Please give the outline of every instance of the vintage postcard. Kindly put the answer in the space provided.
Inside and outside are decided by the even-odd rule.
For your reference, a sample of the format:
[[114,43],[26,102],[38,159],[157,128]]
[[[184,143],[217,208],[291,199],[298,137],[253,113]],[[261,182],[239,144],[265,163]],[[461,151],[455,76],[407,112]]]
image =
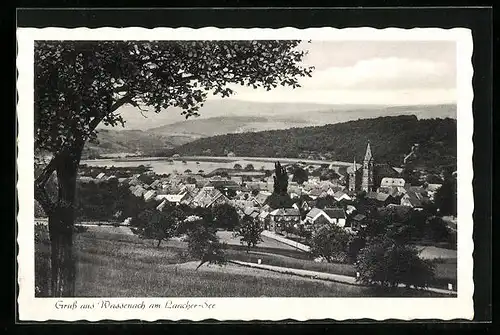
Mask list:
[[18,200],[17,237],[18,310],[20,321],[135,320],[341,320],[366,318],[376,320],[473,319],[473,194],[472,37],[469,29],[380,29],[364,28],[206,29],[177,28],[17,29]]

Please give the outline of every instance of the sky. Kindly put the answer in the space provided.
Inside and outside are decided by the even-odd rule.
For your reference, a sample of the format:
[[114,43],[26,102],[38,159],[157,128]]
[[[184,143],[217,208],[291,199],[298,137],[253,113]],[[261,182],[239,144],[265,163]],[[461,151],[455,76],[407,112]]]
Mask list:
[[[300,78],[301,88],[278,87],[269,92],[262,89],[256,89],[235,85],[230,86],[236,93],[228,98],[220,98],[209,94],[205,110],[199,110],[203,118],[224,115],[230,110],[233,115],[254,115],[263,108],[249,104],[247,110],[243,110],[242,104],[232,105],[223,100],[274,103],[288,103],[288,106],[276,104],[275,113],[288,113],[290,104],[367,105],[378,105],[395,106],[441,104],[455,104],[457,100],[456,93],[457,64],[456,57],[456,43],[449,41],[312,41],[309,43],[303,42],[297,47],[308,51],[301,65],[315,67],[311,78]],[[127,122],[127,128],[144,129],[185,120],[176,109],[145,118],[135,108],[126,104],[120,111]],[[207,108],[211,101],[213,108]],[[314,107],[303,105],[305,109]]]
[[363,104],[406,105],[456,103],[456,49],[455,42],[441,41],[313,41],[309,43],[303,42],[299,47],[309,51],[302,64],[316,67],[311,78],[300,79],[301,88],[295,89],[279,87],[269,92],[262,90],[238,86],[233,86],[237,93],[231,99],[266,102],[298,102],[340,104]]

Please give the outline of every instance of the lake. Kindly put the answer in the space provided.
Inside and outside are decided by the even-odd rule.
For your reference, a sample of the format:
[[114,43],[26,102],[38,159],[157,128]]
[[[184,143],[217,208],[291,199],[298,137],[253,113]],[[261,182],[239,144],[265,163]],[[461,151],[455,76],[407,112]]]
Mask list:
[[257,171],[262,168],[270,170],[274,169],[274,163],[245,160],[236,160],[222,161],[218,160],[214,161],[202,160],[197,161],[184,159],[170,161],[167,159],[159,159],[153,158],[148,160],[128,159],[105,159],[85,160],[80,163],[90,166],[107,167],[115,166],[116,167],[136,167],[142,164],[151,168],[151,170],[157,174],[173,174],[177,173],[182,174],[188,169],[197,174],[199,170],[203,170],[203,173],[209,173],[218,168],[233,168],[235,164],[240,164],[243,168],[248,164],[252,164]]
[[250,157],[219,157],[197,156],[187,156],[174,158],[162,157],[144,157],[122,158],[111,158],[87,160],[82,160],[80,164],[85,164],[89,166],[108,167],[114,166],[117,167],[136,167],[142,164],[151,168],[151,170],[158,174],[173,174],[177,173],[182,174],[188,169],[197,174],[201,170],[205,173],[209,173],[218,168],[233,168],[236,163],[244,167],[251,163],[257,171],[263,168],[267,170],[274,170],[274,162],[279,161],[284,165],[299,162],[303,162],[310,165],[333,164],[339,166],[349,166],[353,163],[336,161],[321,161],[293,158]]

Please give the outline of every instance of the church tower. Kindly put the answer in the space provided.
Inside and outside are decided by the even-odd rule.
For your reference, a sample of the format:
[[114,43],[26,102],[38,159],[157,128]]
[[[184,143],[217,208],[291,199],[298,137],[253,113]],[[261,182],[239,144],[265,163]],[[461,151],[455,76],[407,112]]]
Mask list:
[[368,142],[366,151],[365,156],[363,162],[362,182],[361,189],[366,192],[369,192],[373,190],[373,158],[370,146],[370,142]]
[[352,169],[349,173],[349,179],[348,186],[348,190],[352,192],[356,191],[356,180],[357,170],[356,161],[354,158],[354,162],[352,168]]

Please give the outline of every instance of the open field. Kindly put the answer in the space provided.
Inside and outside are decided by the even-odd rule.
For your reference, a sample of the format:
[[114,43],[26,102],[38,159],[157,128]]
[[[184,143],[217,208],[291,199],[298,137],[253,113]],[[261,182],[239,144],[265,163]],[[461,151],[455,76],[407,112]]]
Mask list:
[[426,259],[452,259],[456,260],[457,258],[457,250],[454,250],[442,248],[434,246],[417,246],[418,249],[421,250],[419,254],[421,258]]
[[[77,280],[76,295],[83,297],[167,297],[242,297],[275,296],[279,297],[308,296],[328,297],[341,296],[363,296],[368,288],[336,283],[331,283],[245,268],[232,265],[221,267],[215,265],[203,266],[196,272],[195,268],[198,263],[182,255],[183,248],[178,248],[180,242],[171,241],[158,249],[152,246],[151,241],[141,240],[132,236],[112,234],[98,234],[86,232],[77,235],[75,242],[77,265]],[[41,244],[37,249],[37,262],[49,263],[49,246]],[[37,278],[37,285],[48,287],[48,279]]]
[[[178,240],[171,240],[165,243],[159,248],[154,247],[155,241],[141,239],[133,235],[105,232],[99,227],[90,227],[87,232],[76,234],[74,245],[77,263],[77,278],[76,295],[83,297],[136,297],[140,296],[149,297],[257,297],[262,296],[285,297],[347,297],[388,295],[371,288],[298,277],[296,276],[242,267],[232,264],[203,266],[196,270],[198,262],[185,255],[186,244]],[[301,266],[305,269],[310,266],[317,270],[336,271],[346,273],[349,269],[337,264],[319,264],[312,261],[306,262],[281,255],[262,253],[258,254],[232,249],[227,250],[230,259],[242,259],[256,257],[263,259],[268,263],[277,262],[284,266]],[[36,285],[41,289],[40,296],[47,295],[46,289],[49,285],[48,277],[42,275],[48,273],[50,249],[47,239],[44,243],[36,244],[36,266],[40,275],[36,277]],[[399,290],[390,294],[436,296],[426,292]]]

